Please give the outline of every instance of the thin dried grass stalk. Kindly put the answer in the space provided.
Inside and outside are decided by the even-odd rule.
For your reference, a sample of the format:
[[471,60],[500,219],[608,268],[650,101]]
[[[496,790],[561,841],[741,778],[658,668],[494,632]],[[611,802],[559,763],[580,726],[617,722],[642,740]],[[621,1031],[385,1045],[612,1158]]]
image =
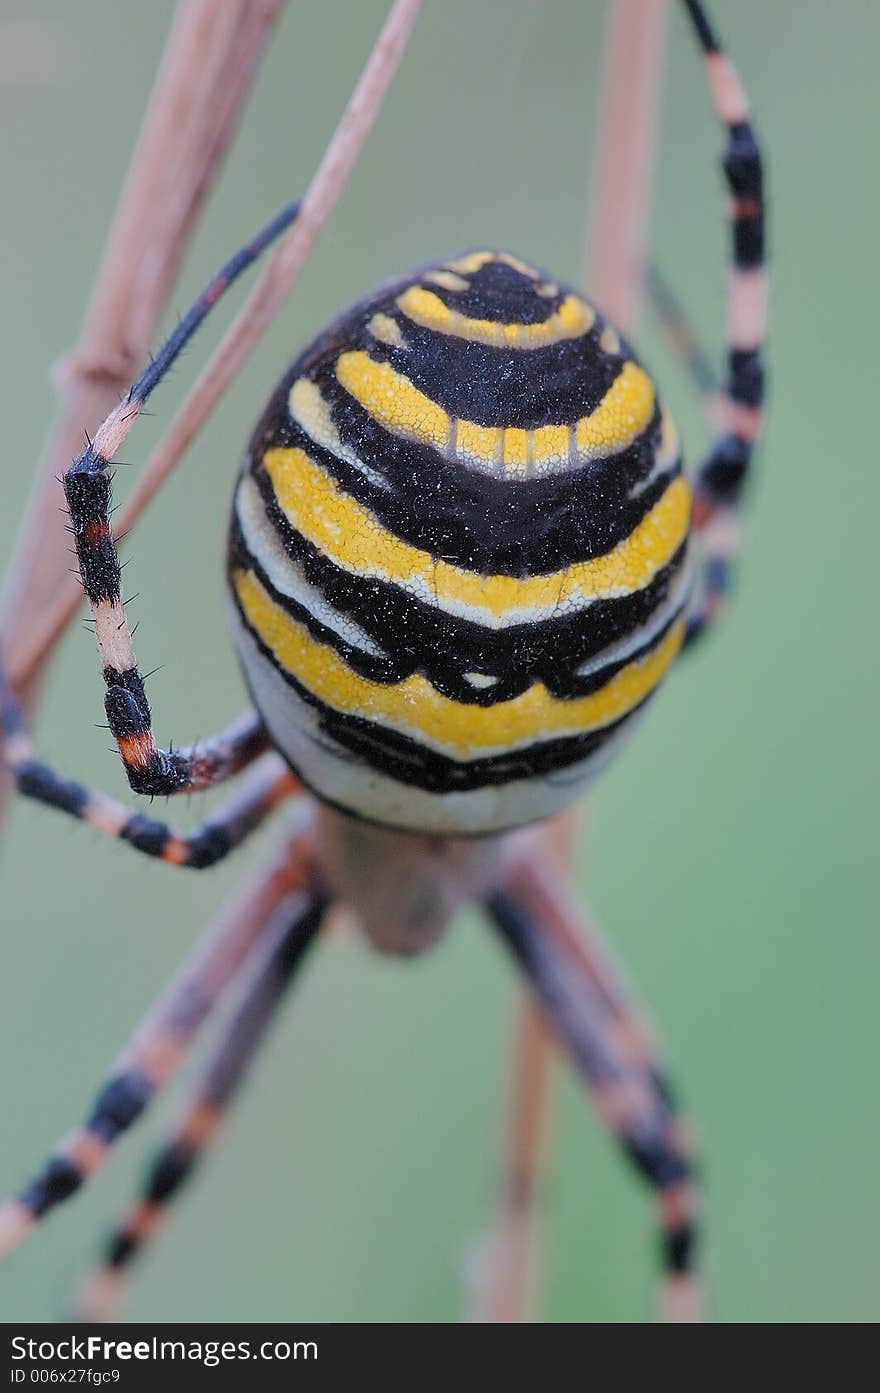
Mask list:
[[608,317],[625,332],[631,331],[639,296],[655,151],[658,107],[663,61],[667,0],[613,0],[609,14],[599,105],[599,117],[592,158],[585,258],[585,284]]
[[[422,0],[396,0],[337,128],[306,193],[297,220],[275,250],[241,311],[207,364],[144,469],[116,525],[117,537],[129,531],[188,449],[247,360],[291,290],[322,227],[338,199],[374,123],[412,31]],[[48,609],[10,670],[14,683],[27,683],[78,609],[81,597],[75,583],[60,585],[55,603]]]
[[531,998],[523,994],[516,1012],[511,1050],[510,1073],[505,1103],[504,1166],[499,1180],[498,1213],[494,1226],[479,1244],[469,1275],[467,1319],[473,1323],[527,1323],[534,1320],[539,1293],[542,1235],[540,1196],[534,1190],[540,1182],[550,1121],[551,1077],[556,1051],[543,1017]]
[[[630,332],[638,300],[653,163],[666,17],[666,0],[610,0],[606,32],[598,120],[593,141],[584,279],[590,294],[616,324]],[[538,1208],[548,1138],[556,1050],[533,999],[522,994],[517,1003],[513,1032],[513,1054],[508,1092],[502,1189],[495,1227],[486,1242],[481,1270],[472,1287],[469,1320],[515,1323],[534,1321],[539,1280],[541,1229]],[[551,821],[544,830],[549,850],[570,871],[579,839],[580,812],[576,808]],[[510,1184],[520,1186],[520,1194],[510,1197]]]
[[[58,412],[36,473],[34,490],[7,580],[0,622],[6,659],[28,709],[35,704],[38,680],[51,646],[45,646],[36,661],[23,662],[33,623],[39,623],[69,582],[69,559],[57,478],[81,450],[84,430],[93,431],[144,364],[200,210],[227,149],[271,31],[285,0],[181,0],[102,258],[78,346],[57,369]],[[12,787],[7,772],[0,770],[0,821]]]
[[[610,319],[625,332],[631,332],[639,295],[656,140],[657,119],[666,22],[667,0],[611,0],[607,23],[597,125],[593,143],[584,261],[586,287]],[[547,832],[564,863],[570,867],[577,838],[577,814],[575,810],[557,818]]]

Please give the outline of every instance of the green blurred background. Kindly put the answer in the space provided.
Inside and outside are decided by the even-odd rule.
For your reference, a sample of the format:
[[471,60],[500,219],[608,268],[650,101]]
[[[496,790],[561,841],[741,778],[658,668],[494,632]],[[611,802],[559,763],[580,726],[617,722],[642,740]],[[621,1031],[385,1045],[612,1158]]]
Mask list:
[[[876,252],[880,189],[867,154],[877,132],[876,62],[880,9],[869,0],[716,0],[713,9],[749,86],[768,155],[775,271],[771,407],[738,598],[720,636],[673,674],[640,734],[602,785],[578,861],[584,888],[662,1026],[677,1079],[700,1128],[708,1188],[708,1258],[715,1316],[724,1321],[876,1320],[880,1313],[877,1054],[876,689],[877,401]],[[381,960],[355,941],[336,939],[313,959],[219,1148],[142,1270],[130,1311],[134,1318],[454,1321],[461,1307],[459,1271],[490,1206],[515,983],[509,963],[476,918],[465,918],[438,951],[412,964]],[[223,724],[243,703],[242,685],[226,638],[221,562],[225,514],[240,449],[272,383],[303,341],[363,289],[406,266],[462,246],[498,242],[570,279],[578,278],[604,5],[576,0],[430,0],[365,155],[288,306],[129,550],[143,666],[163,665],[151,686],[161,738],[180,742]],[[95,0],[5,0],[0,9],[4,456],[0,553],[7,556],[52,405],[46,367],[73,340],[173,6]],[[1,1191],[17,1186],[82,1109],[127,1032],[260,848],[201,879],[143,861],[48,812],[20,804],[2,855],[0,1018]],[[292,0],[174,301],[181,310],[208,270],[307,181],[384,14],[384,0]],[[649,1199],[603,1134],[567,1072],[557,1092],[556,1133],[547,1185],[546,1318],[559,1321],[645,1320],[651,1311],[656,1246]],[[692,39],[673,5],[650,242],[713,347],[720,343],[725,256],[716,128]],[[52,1319],[163,1128],[160,1108],[121,1147],[96,1185],[56,1217],[0,1272],[0,1317]],[[91,639],[75,628],[57,660],[39,727],[43,755],[83,778],[121,793],[124,783],[100,729],[100,684]],[[693,459],[706,439],[699,410],[650,323],[637,336],[676,413]],[[157,418],[138,426],[125,457],[141,461],[219,331],[212,325],[157,400]]]

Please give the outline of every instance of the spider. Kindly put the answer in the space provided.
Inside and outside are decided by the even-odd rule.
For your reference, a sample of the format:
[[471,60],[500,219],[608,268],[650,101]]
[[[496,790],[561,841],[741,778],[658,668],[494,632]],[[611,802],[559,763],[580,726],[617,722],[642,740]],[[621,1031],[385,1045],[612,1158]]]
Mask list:
[[[36,1177],[0,1210],[0,1251],[8,1251],[91,1175],[173,1071],[230,984],[239,1002],[136,1204],[111,1236],[85,1308],[100,1314],[215,1133],[271,1019],[335,905],[350,905],[372,944],[383,953],[417,954],[441,937],[462,905],[480,903],[608,1126],[656,1196],[662,1240],[664,1313],[671,1319],[699,1319],[696,1187],[688,1137],[656,1047],[617,972],[582,919],[536,825],[572,805],[626,741],[675,658],[715,624],[737,550],[739,503],[761,424],[767,283],[761,160],[743,91],[699,0],[685,0],[727,140],[724,156],[732,233],[727,376],[720,395],[721,426],[690,487],[675,428],[649,376],[626,341],[581,294],[508,252],[484,248],[435,261],[365,296],[314,340],[281,378],[254,432],[232,500],[227,567],[233,640],[254,707],[225,731],[188,749],[159,749],[120,591],[120,564],[110,524],[110,468],[123,434],[223,291],[299,213],[294,203],[224,266],[63,479],[66,499],[106,687],[105,713],[133,792],[150,797],[203,792],[243,773],[241,789],[213,819],[186,836],[38,763],[17,697],[0,669],[0,717],[4,754],[21,792],[151,856],[192,870],[226,857],[283,803],[289,814],[280,848],[262,876],[198,945],[123,1053],[82,1126],[65,1138]],[[504,1202],[515,1221],[532,1203],[528,1174],[512,1166]],[[654,298],[678,341],[686,333],[662,284]],[[697,354],[695,377],[710,378]]]

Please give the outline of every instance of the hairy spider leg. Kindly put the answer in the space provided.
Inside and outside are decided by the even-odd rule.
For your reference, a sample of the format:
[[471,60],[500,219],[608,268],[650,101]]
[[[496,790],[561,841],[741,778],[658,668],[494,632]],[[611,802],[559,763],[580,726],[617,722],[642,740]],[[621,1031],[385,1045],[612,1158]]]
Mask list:
[[[223,859],[259,827],[280,803],[302,790],[280,756],[270,752],[260,758],[238,792],[207,821],[190,833],[177,832],[168,824],[136,812],[107,795],[66,778],[34,758],[30,736],[19,705],[0,670],[0,745],[21,794],[76,818],[102,834],[124,841],[141,853],[175,865],[196,869],[208,868]],[[193,767],[201,769],[199,789],[204,790],[234,775],[257,757],[268,745],[268,738],[257,716],[249,713],[227,731],[192,750]]]
[[225,290],[298,215],[299,202],[289,205],[250,242],[233,256],[213,278],[124,399],[104,421],[84,452],[65,473],[64,486],[84,589],[90,605],[106,687],[105,711],[133,791],[156,796],[192,787],[197,776],[191,756],[185,751],[165,751],[155,746],[150,709],[135,658],[130,629],[120,588],[121,569],[117,545],[110,523],[111,463],[121,444],[151,394]]
[[703,1305],[695,1267],[697,1196],[688,1133],[679,1114],[657,1050],[641,1014],[595,933],[585,924],[563,889],[530,857],[486,902],[487,910],[505,945],[520,965],[552,1029],[586,1083],[603,1123],[616,1135],[627,1156],[655,1191],[663,1240],[664,1281],[661,1310],[674,1321],[698,1319]]
[[76,1318],[87,1321],[106,1320],[116,1312],[123,1298],[132,1262],[154,1236],[167,1215],[167,1207],[196,1168],[214,1139],[255,1057],[287,991],[318,934],[327,905],[318,896],[301,891],[288,898],[275,911],[233,1015],[223,1031],[170,1136],[149,1167],[140,1196],[107,1241],[103,1262],[83,1285]]
[[17,1196],[0,1205],[0,1257],[15,1248],[52,1209],[72,1195],[101,1168],[114,1144],[137,1121],[156,1095],[184,1063],[199,1031],[262,938],[278,904],[294,892],[314,884],[313,810],[305,806],[276,856],[236,898],[208,934],[201,938],[126,1046],[94,1100],[85,1123],[73,1130],[57,1145],[43,1169]]

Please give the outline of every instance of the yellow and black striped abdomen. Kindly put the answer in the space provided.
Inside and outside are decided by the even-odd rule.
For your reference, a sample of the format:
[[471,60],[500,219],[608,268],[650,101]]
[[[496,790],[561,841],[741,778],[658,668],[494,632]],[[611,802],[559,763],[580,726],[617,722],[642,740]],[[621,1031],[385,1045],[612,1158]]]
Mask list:
[[229,564],[236,637],[248,684],[273,738],[303,779],[323,798],[372,821],[417,830],[465,834],[493,831],[549,815],[572,801],[609,758],[676,656],[683,636],[690,501],[674,427],[657,399],[653,383],[615,331],[580,297],[502,252],[478,252],[431,266],[360,301],[310,346],[282,379],[254,435],[234,501]]

